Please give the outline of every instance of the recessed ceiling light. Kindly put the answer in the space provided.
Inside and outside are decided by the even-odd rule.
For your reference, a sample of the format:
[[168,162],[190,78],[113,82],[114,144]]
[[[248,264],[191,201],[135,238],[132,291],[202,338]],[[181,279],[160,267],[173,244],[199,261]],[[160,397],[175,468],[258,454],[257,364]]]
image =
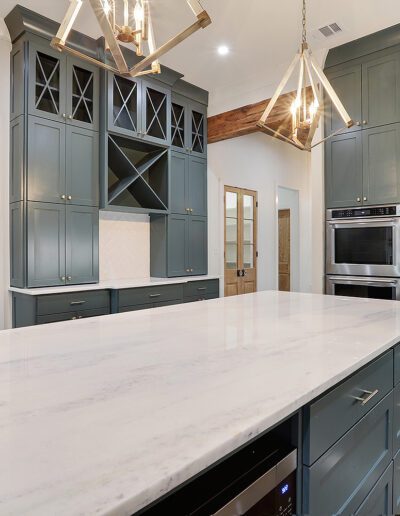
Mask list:
[[223,56],[228,54],[229,52],[229,48],[225,45],[220,45],[217,50],[219,55]]

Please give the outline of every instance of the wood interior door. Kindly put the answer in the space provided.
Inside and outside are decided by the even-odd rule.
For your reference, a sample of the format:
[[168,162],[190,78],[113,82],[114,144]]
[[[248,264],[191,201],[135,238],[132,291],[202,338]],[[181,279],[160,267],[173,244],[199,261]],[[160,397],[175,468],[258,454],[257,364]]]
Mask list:
[[279,245],[279,291],[290,291],[290,219],[290,209],[282,209],[278,211],[278,223]]
[[245,189],[225,186],[224,198],[225,200],[225,252],[224,256],[225,266],[225,296],[256,292],[257,286],[257,192]]

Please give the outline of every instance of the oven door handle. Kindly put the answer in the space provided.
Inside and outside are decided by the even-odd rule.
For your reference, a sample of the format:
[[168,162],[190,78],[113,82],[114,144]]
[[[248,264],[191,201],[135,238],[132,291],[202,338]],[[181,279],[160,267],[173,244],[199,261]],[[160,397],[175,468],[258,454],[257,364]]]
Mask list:
[[384,218],[380,219],[376,218],[378,219],[348,219],[328,220],[327,222],[330,226],[339,225],[367,225],[370,223],[377,223],[381,224],[386,223],[392,223],[399,222],[400,220],[399,218]]
[[337,276],[329,279],[334,283],[356,284],[363,285],[380,285],[391,286],[395,287],[399,284],[397,280],[392,280],[381,278],[383,279],[371,280],[364,280],[356,278],[350,277],[344,277]]

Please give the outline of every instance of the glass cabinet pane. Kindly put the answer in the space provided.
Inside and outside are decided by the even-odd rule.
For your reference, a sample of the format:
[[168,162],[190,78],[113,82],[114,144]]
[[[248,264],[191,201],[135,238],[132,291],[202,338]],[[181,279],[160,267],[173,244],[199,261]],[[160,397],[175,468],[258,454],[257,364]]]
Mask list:
[[185,146],[185,108],[178,104],[172,103],[171,110],[171,131],[172,145],[183,149]]
[[232,217],[237,218],[237,193],[231,192],[227,191],[229,192],[226,192],[226,217]]
[[60,110],[60,62],[58,59],[38,51],[36,54],[36,61],[35,72],[36,76],[35,87],[35,108],[49,113],[58,114]]
[[225,233],[226,231],[225,240],[225,269],[238,269],[238,197],[238,193],[227,191],[225,197],[225,205],[226,209],[225,220]]
[[163,93],[147,86],[146,91],[145,107],[146,113],[146,135],[163,140],[167,140],[167,95]]
[[72,81],[72,118],[89,124],[93,123],[93,107],[94,85],[94,74],[90,71],[73,65],[72,70],[73,74]]
[[129,130],[134,132],[138,132],[138,123],[137,100],[138,93],[137,90],[137,82],[117,76],[113,76],[113,109],[112,120],[114,126]]
[[249,269],[254,267],[254,263],[253,256],[254,256],[253,249],[253,245],[245,244],[244,243],[243,250],[243,265],[245,269]]
[[192,111],[192,151],[199,153],[204,153],[204,120],[205,117],[204,114],[194,111]]
[[253,220],[254,216],[253,196],[245,195],[243,195],[243,215],[244,219],[251,220]]

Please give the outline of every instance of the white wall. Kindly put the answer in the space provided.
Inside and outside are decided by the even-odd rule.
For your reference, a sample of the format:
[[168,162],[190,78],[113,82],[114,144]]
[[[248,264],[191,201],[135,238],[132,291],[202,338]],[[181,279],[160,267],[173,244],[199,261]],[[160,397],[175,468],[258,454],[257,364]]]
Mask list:
[[310,158],[308,153],[302,152],[287,144],[260,133],[256,133],[234,139],[211,144],[208,149],[209,178],[209,272],[223,275],[224,209],[224,185],[251,189],[257,191],[259,204],[258,215],[258,290],[277,289],[277,244],[278,240],[276,199],[278,186],[299,190],[300,261],[300,273],[299,290],[310,291],[312,275],[309,257],[311,241],[310,173],[309,175]]
[[[300,218],[299,207],[299,191],[279,186],[277,191],[278,201],[278,210],[290,210],[290,291],[300,291],[300,226],[299,222]],[[279,261],[279,237],[277,251],[278,259]],[[280,271],[278,266],[277,273]]]

